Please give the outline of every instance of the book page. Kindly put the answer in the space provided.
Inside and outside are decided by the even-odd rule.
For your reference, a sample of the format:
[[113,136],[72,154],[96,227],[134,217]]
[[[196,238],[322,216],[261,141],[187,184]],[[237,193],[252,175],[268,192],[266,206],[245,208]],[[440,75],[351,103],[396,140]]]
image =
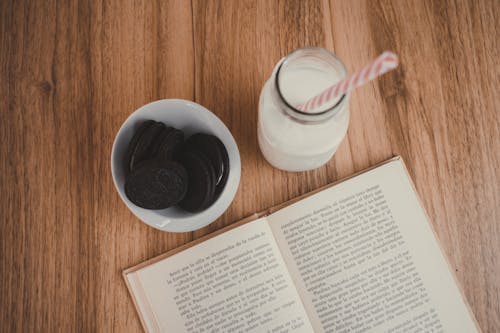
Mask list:
[[149,332],[186,332],[190,333],[213,332],[311,332],[312,328],[300,299],[278,249],[267,221],[263,218],[243,225],[201,243],[177,254],[126,275],[131,287],[140,311],[143,315],[143,322]]
[[271,227],[316,332],[438,332],[462,333],[478,332],[451,274],[406,172],[401,160],[395,160],[320,192],[268,216]]

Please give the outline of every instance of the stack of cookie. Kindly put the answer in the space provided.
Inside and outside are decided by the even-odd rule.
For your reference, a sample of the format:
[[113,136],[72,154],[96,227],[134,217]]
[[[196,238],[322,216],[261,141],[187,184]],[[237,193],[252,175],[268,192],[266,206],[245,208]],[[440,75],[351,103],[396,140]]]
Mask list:
[[212,135],[199,133],[193,135],[184,142],[184,133],[180,130],[152,120],[147,120],[140,125],[129,144],[126,156],[125,167],[128,172],[125,185],[125,192],[130,201],[140,207],[148,209],[164,209],[177,205],[187,211],[192,212],[202,211],[212,205],[221,193],[227,181],[229,170],[229,158],[226,148],[218,138]]

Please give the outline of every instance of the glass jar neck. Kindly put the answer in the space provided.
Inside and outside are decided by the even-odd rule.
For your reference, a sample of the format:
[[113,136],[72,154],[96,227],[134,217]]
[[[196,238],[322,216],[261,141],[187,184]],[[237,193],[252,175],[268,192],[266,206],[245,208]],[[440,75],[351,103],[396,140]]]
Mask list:
[[[347,72],[343,63],[332,53],[322,48],[302,48],[294,51],[282,59],[277,65],[273,73],[271,84],[272,93],[274,102],[280,110],[289,116],[294,120],[304,123],[320,123],[326,121],[341,111],[348,102],[348,95],[343,95],[331,103],[326,103],[323,107],[313,111],[305,112],[298,109],[297,101],[292,101],[294,91],[286,86],[292,85],[300,90],[302,88],[307,89],[309,82],[304,78],[299,75],[291,75],[291,72],[299,69],[301,73],[305,73],[304,68],[310,67],[312,71],[308,79],[315,81],[314,73],[321,73],[323,76],[331,74],[339,78],[335,81],[339,81],[347,76]],[[327,88],[330,84],[326,84],[320,91]],[[300,104],[305,103],[307,100],[301,100]],[[296,82],[290,82],[291,79]]]

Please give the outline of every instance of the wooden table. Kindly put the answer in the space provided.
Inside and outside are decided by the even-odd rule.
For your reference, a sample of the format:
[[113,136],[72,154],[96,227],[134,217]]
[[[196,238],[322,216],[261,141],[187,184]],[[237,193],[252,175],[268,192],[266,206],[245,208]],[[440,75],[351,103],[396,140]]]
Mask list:
[[[500,89],[499,5],[498,1],[370,1],[181,1],[5,1],[0,2],[0,331],[67,332],[119,332],[142,330],[120,273],[125,268],[218,229],[252,213],[287,200],[399,154],[404,158],[444,249],[484,332],[500,332]],[[215,112],[231,130],[241,150],[242,178],[236,198],[225,214],[210,226],[193,233],[175,234],[160,232],[140,223],[126,208],[114,190],[110,170],[110,154],[113,138],[125,118],[138,107],[153,100],[176,97],[197,101]],[[400,57],[400,69],[354,92],[351,101],[350,131],[333,159],[325,167],[306,173],[287,173],[271,168],[260,154],[256,137],[257,104],[260,90],[276,62],[293,49],[307,45],[323,46],[337,53],[351,72],[385,50],[394,50]]]

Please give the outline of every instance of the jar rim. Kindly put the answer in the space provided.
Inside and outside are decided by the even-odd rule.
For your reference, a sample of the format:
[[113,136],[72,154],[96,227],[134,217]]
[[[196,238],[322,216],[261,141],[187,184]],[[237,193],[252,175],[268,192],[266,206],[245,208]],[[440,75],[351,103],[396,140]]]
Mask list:
[[345,66],[341,60],[333,53],[323,48],[317,47],[303,47],[295,50],[283,58],[278,67],[276,71],[275,78],[275,87],[277,92],[280,99],[291,112],[296,114],[302,117],[306,117],[310,120],[321,120],[325,118],[325,115],[333,114],[329,115],[332,116],[338,112],[342,103],[346,98],[346,94],[343,94],[337,102],[332,106],[323,111],[311,113],[302,111],[298,109],[289,103],[282,93],[279,83],[279,75],[283,67],[296,53],[306,51],[315,51],[320,52],[338,62],[341,66],[343,70],[347,73]]

